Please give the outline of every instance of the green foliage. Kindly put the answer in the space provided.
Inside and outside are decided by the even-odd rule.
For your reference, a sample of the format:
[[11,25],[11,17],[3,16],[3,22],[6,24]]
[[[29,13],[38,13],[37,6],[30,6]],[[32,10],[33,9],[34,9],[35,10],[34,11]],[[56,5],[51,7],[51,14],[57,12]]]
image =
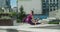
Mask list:
[[22,10],[24,10],[22,5],[20,8],[20,13],[19,13],[17,18],[20,19],[16,22],[22,22],[23,19],[26,15],[24,11]]
[[12,16],[16,15],[16,12],[10,12],[8,13],[0,12],[0,14],[11,14]]
[[16,12],[11,12],[8,14],[11,14],[11,16],[16,16]]
[[3,12],[4,11],[1,7],[0,10],[0,12]]
[[17,23],[21,23],[21,20],[19,19],[17,19]]
[[54,22],[55,21],[51,21],[47,24],[59,24],[59,22],[58,21]]

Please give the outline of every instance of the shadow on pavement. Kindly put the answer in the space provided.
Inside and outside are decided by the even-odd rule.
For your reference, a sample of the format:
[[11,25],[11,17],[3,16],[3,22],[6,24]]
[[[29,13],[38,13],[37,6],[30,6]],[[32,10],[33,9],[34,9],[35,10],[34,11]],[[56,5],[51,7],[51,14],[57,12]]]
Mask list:
[[55,25],[57,26],[52,25],[54,26],[49,26],[39,27],[41,26],[37,27],[31,27],[29,28],[40,29],[55,29],[60,30],[60,25]]
[[31,31],[27,31],[19,30],[20,31],[13,29],[7,29],[7,32],[29,32]]
[[14,29],[7,29],[7,32],[18,32],[18,30]]

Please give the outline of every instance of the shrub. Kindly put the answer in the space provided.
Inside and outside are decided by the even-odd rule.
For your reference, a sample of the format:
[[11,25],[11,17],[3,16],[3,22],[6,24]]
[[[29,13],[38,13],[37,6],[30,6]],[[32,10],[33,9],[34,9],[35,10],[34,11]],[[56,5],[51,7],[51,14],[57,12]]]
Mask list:
[[22,10],[24,10],[22,5],[20,8],[20,12],[18,14],[17,19],[20,19],[18,20],[16,21],[18,22],[22,22],[23,19],[26,15],[24,11]]
[[51,21],[47,24],[59,24],[59,22],[57,21]]

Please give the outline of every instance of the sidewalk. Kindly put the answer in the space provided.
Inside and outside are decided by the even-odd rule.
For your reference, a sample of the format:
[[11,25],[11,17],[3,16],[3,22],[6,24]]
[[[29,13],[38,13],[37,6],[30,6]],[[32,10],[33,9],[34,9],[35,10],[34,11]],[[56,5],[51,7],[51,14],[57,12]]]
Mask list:
[[26,24],[22,24],[18,26],[0,26],[0,32],[1,30],[4,31],[2,30],[6,31],[4,30],[8,31],[12,31],[13,32],[13,31],[18,32],[16,31],[21,32],[60,32],[60,25],[56,24],[48,24],[40,25],[42,24],[38,25],[32,25]]
[[[18,30],[27,31],[32,32],[60,32],[60,25],[56,24],[51,24],[39,25],[32,25],[26,24],[28,25],[24,24],[23,27],[22,25],[20,29],[20,26]],[[20,32],[21,31],[19,31],[19,32]]]

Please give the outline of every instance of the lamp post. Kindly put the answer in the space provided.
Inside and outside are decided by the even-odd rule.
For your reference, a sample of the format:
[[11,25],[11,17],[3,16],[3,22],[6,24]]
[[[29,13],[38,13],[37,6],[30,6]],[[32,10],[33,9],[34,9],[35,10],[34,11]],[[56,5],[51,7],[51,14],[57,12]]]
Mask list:
[[18,12],[18,0],[17,1],[17,14]]
[[17,10],[16,13],[17,11],[16,15],[16,19],[18,19],[18,0],[16,0],[17,8]]

